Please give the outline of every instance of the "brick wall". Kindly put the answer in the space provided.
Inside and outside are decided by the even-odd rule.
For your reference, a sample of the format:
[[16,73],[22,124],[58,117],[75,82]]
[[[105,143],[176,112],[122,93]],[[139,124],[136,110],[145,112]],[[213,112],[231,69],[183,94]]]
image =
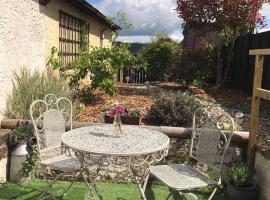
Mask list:
[[193,30],[191,29],[187,30],[186,30],[182,33],[184,34],[184,38],[182,42],[183,46],[184,49],[188,51],[195,50],[204,47],[207,42],[210,42],[216,39],[216,33],[214,32],[209,32],[204,34],[206,35],[200,36],[196,36]]

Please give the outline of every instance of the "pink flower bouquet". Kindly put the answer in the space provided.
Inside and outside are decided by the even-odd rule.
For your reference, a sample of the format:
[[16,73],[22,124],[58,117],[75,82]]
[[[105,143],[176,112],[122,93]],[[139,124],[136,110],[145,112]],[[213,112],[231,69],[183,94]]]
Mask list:
[[118,105],[116,105],[108,114],[111,118],[115,117],[117,115],[123,115],[125,111],[125,110],[122,106]]

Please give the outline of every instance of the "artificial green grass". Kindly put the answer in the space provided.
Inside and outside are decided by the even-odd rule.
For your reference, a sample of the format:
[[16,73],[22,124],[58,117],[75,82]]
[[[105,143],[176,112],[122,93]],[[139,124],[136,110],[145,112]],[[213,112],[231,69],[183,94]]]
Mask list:
[[[45,190],[47,186],[46,182],[38,180],[32,180],[19,185],[12,183],[5,183],[0,186],[0,200],[9,200],[13,199],[20,200],[36,200],[40,193]],[[103,196],[104,200],[140,200],[140,194],[136,184],[120,184],[104,182],[98,182],[97,185]],[[64,197],[60,197],[57,199],[68,200],[84,200],[87,193],[87,189],[85,184],[81,182],[74,183],[74,185]],[[153,185],[152,187],[147,189],[147,200],[165,200],[171,191],[165,186],[161,186]],[[68,185],[68,182],[59,181],[55,185],[55,190],[62,189]],[[183,200],[177,192],[176,192],[167,200]],[[208,194],[201,193],[197,193],[199,199],[207,199]],[[215,200],[220,200],[224,199],[222,194],[215,194]]]

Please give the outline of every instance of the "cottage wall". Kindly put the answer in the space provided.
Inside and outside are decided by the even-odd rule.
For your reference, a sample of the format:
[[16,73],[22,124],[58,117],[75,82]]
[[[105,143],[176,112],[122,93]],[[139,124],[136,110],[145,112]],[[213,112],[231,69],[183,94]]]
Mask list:
[[110,47],[111,45],[112,31],[103,23],[99,21],[90,15],[86,13],[81,11],[81,10],[70,3],[66,1],[60,0],[54,0],[47,4],[46,13],[46,54],[48,57],[50,54],[51,48],[54,47],[59,48],[59,10],[61,10],[73,16],[81,19],[88,22],[90,27],[89,32],[89,45],[91,46],[100,47],[100,37],[101,31],[105,29],[106,30],[104,35],[105,37],[103,43],[105,48],[106,47]]
[[33,69],[43,70],[45,66],[45,18],[43,13],[45,7],[34,1],[28,0],[1,0],[0,13],[0,118],[5,107],[7,94],[9,94],[12,88],[12,78],[13,72],[17,72],[23,66]]
[[89,45],[99,47],[101,42],[100,37],[102,30],[105,30],[104,34],[103,47],[111,47],[112,30],[107,25],[99,21],[89,14],[84,12],[69,2],[64,0],[51,0],[46,6],[38,3],[38,0],[1,0],[0,13],[0,118],[2,117],[6,104],[6,96],[11,92],[13,72],[19,71],[21,67],[25,66],[31,69],[37,69],[40,71],[44,70],[46,65],[46,60],[51,52],[51,48],[54,47],[59,48],[59,10],[63,11],[88,22],[90,26],[89,41]]

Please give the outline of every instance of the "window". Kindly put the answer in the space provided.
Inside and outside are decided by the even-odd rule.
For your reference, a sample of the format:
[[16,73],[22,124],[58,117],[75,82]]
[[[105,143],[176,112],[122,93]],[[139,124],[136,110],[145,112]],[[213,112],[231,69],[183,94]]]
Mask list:
[[60,10],[59,15],[59,50],[62,56],[62,61],[66,64],[70,63],[71,62],[79,55],[79,51],[83,48],[87,48],[88,50],[89,44],[89,25],[90,24],[85,21],[68,14]]
[[103,48],[104,46],[105,30],[103,29],[100,33],[100,48]]

